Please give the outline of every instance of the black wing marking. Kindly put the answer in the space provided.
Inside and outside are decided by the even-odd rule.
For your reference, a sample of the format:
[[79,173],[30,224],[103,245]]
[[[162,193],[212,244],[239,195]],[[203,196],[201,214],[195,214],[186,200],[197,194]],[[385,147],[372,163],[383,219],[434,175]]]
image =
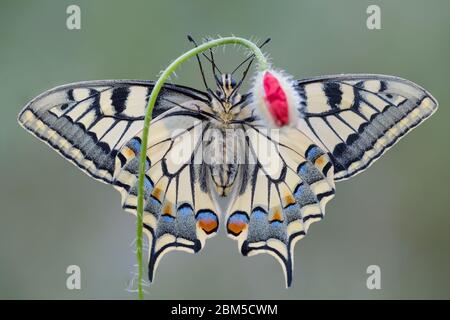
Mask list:
[[[149,267],[148,272],[150,281],[153,281],[155,272],[159,262],[164,254],[172,250],[178,250],[195,253],[202,249],[205,244],[206,239],[214,235],[218,228],[219,220],[215,203],[209,192],[210,186],[206,185],[210,179],[206,175],[205,164],[197,159],[201,158],[203,136],[208,127],[206,119],[197,109],[197,103],[190,103],[190,106],[178,106],[162,114],[153,120],[149,130],[144,202],[144,229],[149,241]],[[141,146],[140,133],[137,133],[120,151],[117,158],[119,170],[115,176],[114,184],[121,194],[124,209],[136,214],[138,190],[138,172]]]
[[[94,178],[107,183],[111,183],[115,168],[115,158],[119,149],[142,129],[144,115],[149,96],[153,88],[154,83],[150,81],[126,80],[106,80],[104,81],[88,81],[60,86],[43,93],[27,104],[19,114],[18,121],[24,128],[59,152],[63,156]],[[175,106],[190,100],[207,102],[207,94],[187,87],[167,84],[162,90],[153,112],[153,118]]]
[[340,180],[348,178],[364,170],[377,159],[403,136],[426,119],[437,109],[438,103],[427,91],[412,82],[396,77],[382,75],[358,74],[354,75],[338,75],[299,80],[296,85],[301,101],[299,109],[302,115],[298,127],[323,149],[328,151],[335,168],[335,179]]
[[291,286],[294,261],[294,244],[305,235],[311,223],[321,220],[324,215],[326,203],[334,197],[334,187],[333,168],[328,156],[306,136],[295,128],[283,128],[276,138],[256,126],[245,125],[247,134],[246,142],[249,164],[240,166],[240,179],[234,200],[227,211],[227,231],[229,236],[237,241],[242,255],[249,256],[261,253],[269,253],[279,261],[284,271],[287,286]]

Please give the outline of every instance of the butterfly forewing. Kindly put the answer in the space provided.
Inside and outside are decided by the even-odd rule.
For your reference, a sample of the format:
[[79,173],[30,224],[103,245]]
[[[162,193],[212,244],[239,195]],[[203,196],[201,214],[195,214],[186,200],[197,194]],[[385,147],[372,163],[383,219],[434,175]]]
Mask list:
[[412,82],[396,77],[381,75],[366,75],[349,75],[327,76],[311,79],[299,80],[296,86],[301,98],[299,109],[302,115],[299,121],[298,128],[307,134],[312,140],[329,153],[335,168],[335,179],[340,180],[348,178],[362,171],[407,133],[431,115],[437,108],[437,101],[425,90]]
[[[53,89],[42,94],[28,103],[19,115],[19,123],[26,129],[58,151],[62,155],[91,176],[104,182],[111,183],[115,168],[115,158],[119,149],[141,130],[148,99],[154,84],[149,81],[113,81],[90,81],[66,85]],[[169,109],[178,103],[194,98],[202,100],[207,98],[202,93],[183,87],[169,85],[164,87],[153,112],[154,117]]]

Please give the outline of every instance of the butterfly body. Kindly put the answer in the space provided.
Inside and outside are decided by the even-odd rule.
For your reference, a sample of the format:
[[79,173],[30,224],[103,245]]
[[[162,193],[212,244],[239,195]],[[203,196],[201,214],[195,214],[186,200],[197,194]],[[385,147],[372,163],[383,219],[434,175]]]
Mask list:
[[203,150],[204,150],[203,158],[209,169],[210,175],[215,187],[217,194],[221,196],[227,196],[230,192],[236,179],[239,165],[239,153],[243,151],[241,149],[242,143],[241,138],[236,132],[237,129],[232,127],[226,129],[213,127],[206,131]]
[[[426,90],[411,82],[400,78],[381,75],[334,75],[295,81],[294,86],[299,99],[295,109],[286,112],[270,111],[281,120],[295,124],[273,131],[250,104],[255,98],[250,93],[239,95],[239,84],[225,74],[216,79],[218,90],[205,92],[182,86],[166,84],[160,94],[154,109],[149,133],[144,184],[144,207],[143,228],[149,242],[149,279],[153,280],[155,271],[162,256],[173,249],[194,253],[203,248],[208,238],[214,236],[221,224],[229,236],[236,240],[241,254],[250,256],[261,253],[270,253],[281,263],[288,286],[292,281],[294,246],[307,232],[311,224],[324,218],[326,203],[334,197],[336,181],[346,179],[364,170],[408,132],[430,116],[437,108],[437,102]],[[112,80],[83,82],[58,87],[42,94],[28,103],[19,115],[19,123],[93,178],[112,185],[121,193],[123,209],[136,214],[139,164],[143,121],[149,97],[154,85],[151,81]],[[228,206],[223,213],[217,205],[217,197],[229,197]]]
[[211,115],[204,125],[208,128],[205,129],[203,143],[203,162],[207,164],[210,175],[206,178],[212,181],[214,188],[219,196],[224,197],[229,195],[232,189],[238,173],[239,164],[243,164],[243,160],[239,156],[243,154],[244,138],[240,131],[242,131],[242,122],[244,122],[246,113],[241,110],[249,105],[236,89],[236,82],[230,74],[222,74],[221,77],[216,79],[217,85],[216,93],[210,91],[208,96]]

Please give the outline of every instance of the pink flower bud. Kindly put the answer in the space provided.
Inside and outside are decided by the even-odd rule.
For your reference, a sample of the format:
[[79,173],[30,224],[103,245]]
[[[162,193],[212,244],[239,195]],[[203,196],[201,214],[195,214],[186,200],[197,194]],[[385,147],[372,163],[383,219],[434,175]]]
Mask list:
[[300,101],[298,94],[294,88],[292,79],[280,72],[271,69],[258,73],[254,82],[254,86],[252,91],[254,108],[258,111],[259,115],[265,120],[270,127],[294,126],[298,118],[298,113],[297,109]]

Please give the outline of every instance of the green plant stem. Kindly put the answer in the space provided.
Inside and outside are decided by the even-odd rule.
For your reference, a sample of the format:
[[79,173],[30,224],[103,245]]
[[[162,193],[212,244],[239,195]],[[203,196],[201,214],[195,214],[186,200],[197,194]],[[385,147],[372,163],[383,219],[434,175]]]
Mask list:
[[163,72],[155,84],[150,96],[144,120],[142,135],[139,169],[138,188],[137,211],[136,234],[136,256],[138,264],[138,298],[143,300],[144,296],[142,286],[143,269],[142,258],[142,251],[143,219],[144,197],[144,182],[146,166],[147,148],[149,129],[152,116],[152,112],[157,99],[158,95],[164,84],[177,67],[191,58],[211,48],[223,45],[232,44],[236,44],[244,46],[253,52],[258,63],[258,68],[262,71],[267,69],[269,65],[267,60],[257,45],[250,41],[239,37],[227,37],[216,39],[202,44],[190,50],[179,57],[170,64]]

